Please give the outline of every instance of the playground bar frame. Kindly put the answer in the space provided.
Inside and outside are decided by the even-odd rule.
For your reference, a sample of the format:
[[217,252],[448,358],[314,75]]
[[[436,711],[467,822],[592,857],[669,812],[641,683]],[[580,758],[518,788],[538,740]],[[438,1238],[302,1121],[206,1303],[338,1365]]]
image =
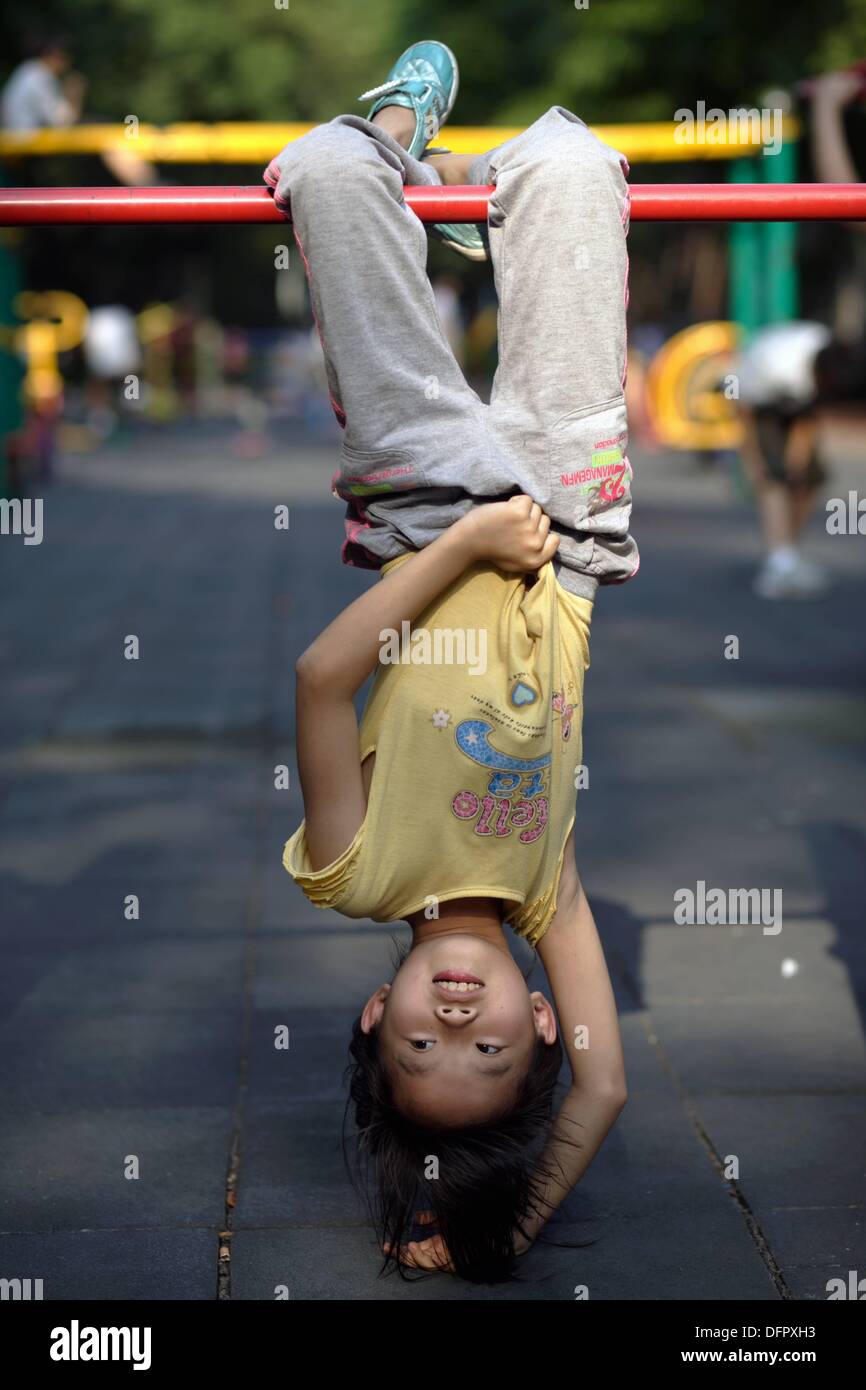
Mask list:
[[[0,226],[188,224],[253,224],[284,223],[286,219],[275,205],[269,189],[263,185],[246,186],[179,186],[56,188],[0,188]],[[866,184],[776,184],[631,184],[631,221],[866,221]],[[489,194],[494,190],[487,186],[405,186],[405,204],[424,222],[486,222]]]

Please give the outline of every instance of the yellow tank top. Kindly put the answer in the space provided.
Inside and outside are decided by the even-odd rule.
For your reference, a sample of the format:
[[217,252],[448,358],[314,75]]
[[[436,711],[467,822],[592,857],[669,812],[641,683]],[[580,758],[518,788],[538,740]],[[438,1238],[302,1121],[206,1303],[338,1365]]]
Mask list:
[[[365,819],[345,851],[328,866],[311,870],[303,821],[285,845],[282,863],[313,903],[355,918],[394,922],[422,909],[435,918],[437,902],[460,897],[484,896],[504,899],[504,921],[535,945],[553,918],[564,846],[573,825],[582,754],[582,706],[592,602],[564,591],[548,562],[533,583],[485,564],[475,564],[455,581],[410,625],[382,640],[381,657],[360,724],[360,759],[376,751]],[[384,564],[382,575],[410,559],[411,551]]]

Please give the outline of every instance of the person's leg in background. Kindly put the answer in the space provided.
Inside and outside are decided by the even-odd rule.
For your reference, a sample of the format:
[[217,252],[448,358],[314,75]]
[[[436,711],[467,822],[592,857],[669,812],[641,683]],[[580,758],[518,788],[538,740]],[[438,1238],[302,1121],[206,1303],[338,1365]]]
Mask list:
[[819,485],[824,475],[817,458],[817,420],[813,411],[785,412],[768,407],[752,408],[742,405],[741,412],[744,434],[742,457],[755,492],[765,553],[764,563],[753,581],[753,589],[760,598],[784,600],[822,598],[829,588],[829,580],[823,568],[802,554],[800,546],[802,532],[815,507]]
[[166,180],[162,179],[156,166],[134,150],[134,140],[129,138],[125,126],[118,120],[97,115],[90,115],[82,118],[76,123],[78,127],[100,127],[100,134],[108,127],[113,127],[117,137],[117,143],[101,150],[98,156],[101,163],[120,183],[130,187],[166,184]]
[[785,451],[786,480],[789,494],[789,508],[792,543],[799,546],[806,524],[814,513],[818,499],[820,483],[824,481],[825,473],[818,459],[819,418],[816,412],[810,411],[792,420],[789,430]]
[[154,185],[161,182],[158,170],[151,162],[126,149],[103,150],[100,157],[105,166],[121,184],[131,187]]
[[627,248],[629,198],[624,157],[598,140],[578,117],[556,105],[519,135],[470,162],[467,183],[496,185],[489,204],[488,235],[499,302],[499,362],[490,403],[492,430],[516,468],[515,482],[540,503],[563,538],[554,563],[559,581],[574,592],[593,598],[598,582],[621,582],[637,571],[637,548],[628,533],[631,502],[624,389],[626,369]]

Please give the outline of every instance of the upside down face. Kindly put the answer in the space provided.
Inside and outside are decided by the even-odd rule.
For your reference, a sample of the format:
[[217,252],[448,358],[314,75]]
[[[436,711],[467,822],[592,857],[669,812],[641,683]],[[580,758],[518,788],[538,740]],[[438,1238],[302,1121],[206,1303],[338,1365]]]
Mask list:
[[368,1002],[361,1017],[365,1033],[377,1029],[384,1062],[399,1110],[418,1122],[453,1127],[484,1122],[509,1109],[526,1075],[538,1040],[554,1043],[557,1023],[551,1006],[540,992],[530,992],[510,952],[467,930],[415,944],[390,984],[381,986]]

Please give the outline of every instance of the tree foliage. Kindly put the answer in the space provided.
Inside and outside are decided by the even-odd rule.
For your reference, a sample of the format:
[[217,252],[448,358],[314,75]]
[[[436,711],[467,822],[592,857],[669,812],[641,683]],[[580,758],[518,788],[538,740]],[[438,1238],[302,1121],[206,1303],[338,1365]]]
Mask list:
[[76,66],[90,78],[89,107],[94,114],[113,119],[134,112],[142,121],[326,119],[340,110],[359,110],[358,93],[381,80],[397,53],[416,37],[440,37],[457,52],[463,81],[455,119],[462,123],[527,123],[552,104],[560,103],[594,121],[669,119],[677,108],[701,100],[724,107],[756,100],[767,87],[786,86],[804,75],[866,56],[866,0],[789,0],[782,6],[775,0],[589,0],[585,10],[566,0],[369,0],[362,5],[345,0],[41,0],[39,10],[15,0],[0,18],[0,50],[7,71],[20,56],[24,37],[34,24],[67,32],[75,44]]

